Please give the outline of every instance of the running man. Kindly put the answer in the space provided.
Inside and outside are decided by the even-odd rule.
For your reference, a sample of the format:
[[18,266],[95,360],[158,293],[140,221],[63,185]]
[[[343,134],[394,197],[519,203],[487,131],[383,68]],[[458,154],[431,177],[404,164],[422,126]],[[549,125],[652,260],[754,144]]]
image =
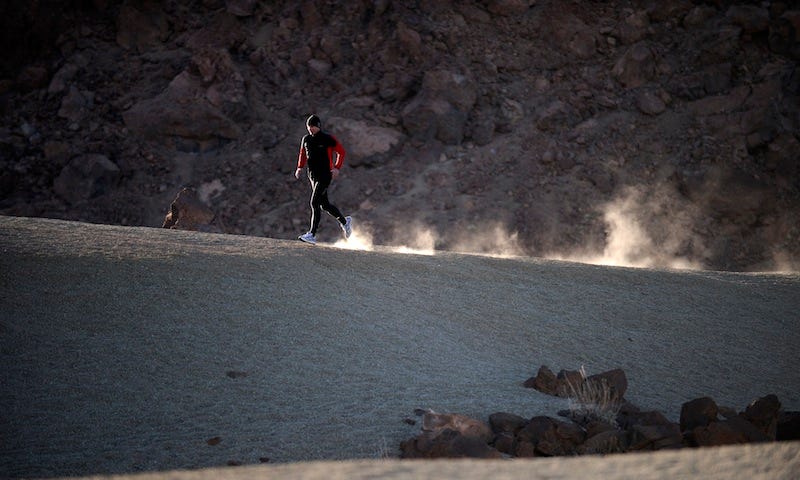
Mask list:
[[[333,180],[337,178],[345,157],[345,150],[335,137],[321,130],[321,119],[316,115],[310,115],[306,122],[308,134],[303,137],[301,141],[295,178],[299,179],[304,167],[308,166],[308,177],[311,183],[312,191],[310,203],[312,212],[310,230],[306,233],[298,237],[301,241],[312,244],[316,244],[316,234],[319,224],[322,210],[337,219],[346,239],[350,237],[352,230],[352,220],[350,216],[344,216],[338,208],[329,201],[328,194],[328,188]],[[336,157],[334,162],[334,152]]]

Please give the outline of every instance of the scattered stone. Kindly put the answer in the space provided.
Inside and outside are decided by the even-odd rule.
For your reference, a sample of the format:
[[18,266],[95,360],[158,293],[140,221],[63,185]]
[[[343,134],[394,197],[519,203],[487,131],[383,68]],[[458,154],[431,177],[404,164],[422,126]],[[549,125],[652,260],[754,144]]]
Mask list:
[[[496,458],[500,455],[518,457],[556,456],[615,453],[723,445],[781,440],[796,440],[800,434],[800,412],[780,412],[780,403],[774,394],[754,400],[741,414],[720,406],[710,397],[698,398],[682,404],[679,423],[672,422],[660,411],[643,411],[622,398],[628,387],[624,370],[616,369],[587,377],[583,371],[562,370],[557,376],[546,366],[541,366],[536,376],[529,379],[524,386],[558,394],[560,381],[580,381],[596,390],[612,391],[619,401],[616,419],[609,421],[571,409],[559,412],[568,422],[545,416],[536,416],[528,420],[512,413],[500,412],[489,415],[489,424],[459,414],[438,414],[429,410],[416,409],[417,414],[423,416],[422,434],[401,443],[402,458]],[[725,412],[725,419],[719,420],[720,412]]]

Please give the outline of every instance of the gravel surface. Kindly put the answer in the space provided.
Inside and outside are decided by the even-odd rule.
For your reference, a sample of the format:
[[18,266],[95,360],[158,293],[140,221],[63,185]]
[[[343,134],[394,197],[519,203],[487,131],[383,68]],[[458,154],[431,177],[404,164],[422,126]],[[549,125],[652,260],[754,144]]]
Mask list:
[[[3,369],[0,403],[0,478],[106,474],[319,460],[361,460],[397,456],[399,442],[420,432],[416,408],[461,413],[483,419],[500,410],[524,416],[554,415],[566,402],[520,386],[544,364],[555,371],[585,366],[588,373],[624,368],[629,380],[628,399],[643,408],[659,410],[676,421],[683,402],[706,395],[739,411],[755,398],[775,392],[786,410],[800,410],[800,361],[795,350],[800,341],[800,274],[755,274],[604,267],[532,258],[500,258],[450,253],[430,255],[406,254],[380,248],[363,251],[271,239],[9,217],[0,217],[0,359]],[[788,463],[769,460],[772,469],[798,464],[798,446],[775,452],[766,447],[762,456],[781,455]],[[381,462],[401,470],[406,463]]]

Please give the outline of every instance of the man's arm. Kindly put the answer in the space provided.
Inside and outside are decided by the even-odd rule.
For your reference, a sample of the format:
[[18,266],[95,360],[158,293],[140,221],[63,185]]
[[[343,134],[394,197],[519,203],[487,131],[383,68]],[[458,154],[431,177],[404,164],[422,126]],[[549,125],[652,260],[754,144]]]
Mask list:
[[[332,167],[331,172],[334,179],[338,176],[339,172],[343,165],[346,152],[342,145],[335,137],[331,136],[334,144],[329,150],[329,158],[331,159],[331,163]],[[334,162],[333,158],[334,153],[336,157]]]
[[[301,142],[300,150],[299,150],[297,166],[295,173],[295,178],[299,179],[302,173],[302,169],[306,166],[307,161],[307,157],[305,149],[303,143],[305,142]],[[305,141],[305,136],[304,139]]]

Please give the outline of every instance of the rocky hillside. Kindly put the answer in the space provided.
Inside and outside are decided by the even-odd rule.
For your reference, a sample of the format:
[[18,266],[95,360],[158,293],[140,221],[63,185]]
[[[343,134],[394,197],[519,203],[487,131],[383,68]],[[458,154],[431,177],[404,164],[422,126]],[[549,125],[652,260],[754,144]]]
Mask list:
[[[411,244],[422,234],[435,248],[489,250],[510,244],[520,253],[541,256],[613,255],[629,263],[668,265],[676,258],[704,268],[746,270],[797,267],[800,260],[800,115],[799,104],[800,10],[793,2],[500,0],[416,2],[409,1],[103,0],[11,2],[1,7],[5,53],[0,68],[0,214],[71,219],[111,224],[161,226],[173,198],[186,185],[217,215],[209,228],[237,234],[291,238],[307,229],[309,188],[291,177],[306,116],[314,111],[348,149],[347,167],[332,191],[333,200],[378,244]],[[319,233],[323,240],[336,238],[339,230],[326,218]]]

